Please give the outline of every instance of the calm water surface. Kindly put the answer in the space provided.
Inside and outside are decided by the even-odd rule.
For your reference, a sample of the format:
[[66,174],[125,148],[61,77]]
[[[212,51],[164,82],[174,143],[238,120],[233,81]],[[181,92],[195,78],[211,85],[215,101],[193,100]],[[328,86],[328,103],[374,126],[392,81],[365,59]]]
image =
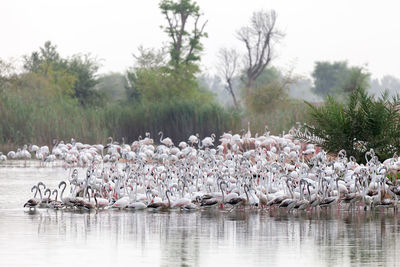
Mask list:
[[[391,213],[368,212],[338,213],[335,208],[330,213],[298,214],[288,215],[284,212],[248,211],[225,212],[208,210],[189,213],[176,211],[160,213],[145,211],[137,212],[119,211],[81,212],[59,211],[40,209],[31,213],[21,207],[31,197],[30,188],[39,181],[45,182],[48,187],[55,188],[59,181],[67,177],[68,171],[61,168],[51,168],[0,166],[0,266],[121,266],[125,264],[132,266],[300,266],[375,266],[380,265],[395,266],[400,259],[400,252],[396,253],[400,248],[400,215]],[[84,170],[80,170],[80,175],[84,175]]]

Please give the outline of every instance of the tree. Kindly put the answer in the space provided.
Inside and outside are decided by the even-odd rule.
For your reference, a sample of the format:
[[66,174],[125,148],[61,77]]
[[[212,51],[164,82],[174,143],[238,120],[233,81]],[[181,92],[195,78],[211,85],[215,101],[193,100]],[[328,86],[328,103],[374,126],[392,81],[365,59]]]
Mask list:
[[77,99],[82,105],[98,103],[101,97],[100,94],[93,89],[97,83],[97,79],[96,74],[100,66],[96,59],[87,54],[83,55],[77,54],[69,58],[62,58],[57,51],[57,45],[52,45],[50,41],[47,41],[39,50],[32,52],[30,56],[24,56],[24,62],[23,66],[26,71],[37,75],[41,75],[48,79],[52,83],[61,89],[63,93]]
[[[159,6],[168,23],[167,27],[161,26],[171,39],[169,51],[170,57],[170,64],[174,69],[178,68],[182,65],[196,64],[200,59],[200,54],[203,49],[200,38],[207,37],[207,33],[204,31],[207,21],[201,23],[200,19],[202,15],[200,12],[200,8],[197,3],[190,0],[180,0],[177,2],[170,0],[162,0]],[[197,72],[198,68],[193,69]],[[187,29],[191,26],[191,30]]]
[[244,79],[245,87],[248,89],[252,87],[255,80],[260,76],[271,61],[273,57],[273,45],[281,39],[284,35],[283,33],[276,28],[276,20],[277,16],[274,10],[262,11],[254,12],[251,18],[249,26],[242,27],[237,33],[237,38],[245,44],[247,52],[245,60],[246,64],[246,71]]
[[218,72],[220,76],[226,83],[226,89],[232,97],[235,109],[239,109],[239,105],[235,95],[233,84],[234,78],[238,75],[240,66],[239,62],[240,56],[238,52],[234,49],[221,48],[218,54],[219,63],[218,64]]
[[43,47],[38,48],[41,51],[36,51],[32,52],[30,56],[24,56],[24,61],[23,68],[29,72],[38,73],[40,72],[46,75],[50,67],[54,68],[54,64],[60,64],[64,63],[57,51],[57,45],[52,45],[50,41],[46,41]]
[[163,49],[159,50],[139,48],[139,53],[134,55],[135,61],[134,66],[127,71],[127,85],[126,87],[128,98],[131,102],[148,102],[153,103],[170,100],[173,98],[181,99],[188,98],[195,98],[199,93],[197,80],[186,75],[190,72],[190,64],[185,68],[178,68],[171,71],[168,67],[164,65],[165,54],[163,53]]
[[316,64],[312,76],[314,80],[314,84],[313,91],[318,95],[324,97],[328,95],[328,94],[333,95],[348,94],[355,90],[356,88],[361,87],[365,88],[368,84],[369,74],[361,67],[348,67],[347,62],[343,61],[333,62],[333,63],[322,61],[324,62],[316,62]]
[[167,62],[167,54],[165,46],[159,49],[151,48],[146,48],[142,46],[138,46],[138,54],[133,54],[133,56],[135,60],[135,68],[146,69],[151,69],[160,68],[166,66]]
[[39,47],[39,51],[32,52],[30,56],[25,55],[23,58],[24,59],[23,68],[27,72],[29,79],[37,80],[46,79],[50,85],[54,90],[60,90],[64,94],[73,97],[74,93],[73,87],[77,79],[73,74],[68,71],[68,63],[66,59],[62,59],[57,51],[57,46],[52,44],[50,41],[46,41],[43,47]]
[[[179,99],[205,97],[209,98],[209,94],[200,88],[195,75],[200,70],[199,66],[200,54],[203,48],[200,40],[208,35],[204,31],[207,21],[203,23],[200,22],[202,14],[197,3],[190,0],[181,0],[177,1],[167,0],[162,0],[159,5],[162,13],[165,17],[167,22],[167,26],[160,26],[168,35],[170,39],[169,46],[160,50],[139,48],[139,55],[134,55],[135,61],[134,67],[129,69],[127,73],[127,93],[130,100],[138,102],[153,102],[169,101],[174,98]],[[165,51],[169,54],[168,60]]]
[[[138,53],[133,55],[135,61],[134,66],[128,69],[126,75],[126,83],[125,87],[128,99],[132,102],[137,102],[141,101],[141,97],[145,90],[147,95],[150,93],[154,95],[154,91],[160,91],[156,94],[161,94],[162,88],[156,84],[154,84],[156,81],[160,81],[160,85],[162,85],[162,77],[165,77],[169,75],[166,68],[166,57],[167,57],[165,48],[158,49],[150,48],[144,48],[143,46],[139,46]],[[153,83],[151,87],[149,83]]]
[[82,105],[100,103],[101,97],[98,91],[94,90],[95,87],[98,82],[96,75],[100,65],[97,60],[91,57],[87,54],[83,55],[77,54],[70,58],[67,62],[67,72],[75,76],[76,80],[73,87],[73,96],[79,100]]
[[271,67],[273,68],[265,68],[263,72],[253,84],[252,88],[248,89],[244,88],[242,93],[244,101],[246,105],[248,111],[255,113],[264,113],[273,109],[277,104],[286,100],[288,93],[290,84],[293,83],[290,73],[287,75],[283,75],[278,69]]
[[[139,47],[139,54],[134,56],[136,65],[127,72],[127,93],[130,100],[137,101],[144,101],[153,102],[168,101],[174,98],[180,99],[204,96],[195,76],[199,69],[200,54],[203,48],[200,40],[208,35],[204,31],[207,21],[203,23],[200,22],[202,14],[197,3],[190,0],[181,0],[177,1],[167,0],[162,0],[159,6],[167,21],[167,26],[161,26],[170,38],[169,47],[158,50]],[[165,52],[168,52],[169,56],[168,61]]]

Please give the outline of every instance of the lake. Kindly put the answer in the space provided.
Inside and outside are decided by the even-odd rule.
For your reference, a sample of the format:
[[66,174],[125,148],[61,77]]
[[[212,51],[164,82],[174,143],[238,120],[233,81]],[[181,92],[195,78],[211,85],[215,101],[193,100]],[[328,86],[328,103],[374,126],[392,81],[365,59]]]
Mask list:
[[[30,191],[31,187],[41,180],[50,188],[55,188],[61,180],[68,176],[69,171],[59,167],[38,167],[37,163],[28,162],[27,167],[21,167],[22,163],[16,164],[0,165],[0,266],[121,266],[125,264],[132,266],[305,266],[372,266],[383,265],[394,266],[400,259],[397,249],[400,245],[400,226],[399,215],[392,212],[370,211],[340,212],[335,208],[327,212],[301,213],[288,214],[283,210],[274,211],[256,210],[238,210],[230,212],[214,209],[191,212],[177,211],[166,212],[105,210],[97,212],[78,212],[74,211],[38,209],[34,212],[30,212],[22,206],[32,195]],[[85,170],[80,168],[79,175],[84,175]]]

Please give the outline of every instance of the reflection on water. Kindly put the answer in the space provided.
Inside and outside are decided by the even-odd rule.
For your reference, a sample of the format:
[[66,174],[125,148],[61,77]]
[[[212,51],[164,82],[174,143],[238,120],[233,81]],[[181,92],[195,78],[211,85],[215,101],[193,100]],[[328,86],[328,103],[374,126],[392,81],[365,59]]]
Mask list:
[[160,213],[144,211],[138,212],[115,211],[83,212],[40,210],[29,212],[21,208],[25,200],[30,197],[30,186],[41,179],[53,188],[66,174],[63,169],[18,169],[2,168],[0,172],[0,259],[0,266],[42,265],[89,265],[111,266],[123,263],[139,266],[278,266],[302,266],[321,265],[325,266],[382,265],[395,265],[400,256],[396,254],[400,227],[397,214],[374,212],[339,212],[335,209],[327,213],[301,214],[288,214],[284,212],[248,211],[223,212],[210,210],[190,213],[177,211]]

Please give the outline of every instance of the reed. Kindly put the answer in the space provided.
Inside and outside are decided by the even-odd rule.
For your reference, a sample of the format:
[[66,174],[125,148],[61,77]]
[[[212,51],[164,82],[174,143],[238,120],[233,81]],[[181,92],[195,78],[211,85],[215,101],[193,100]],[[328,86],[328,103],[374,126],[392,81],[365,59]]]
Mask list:
[[290,99],[278,103],[273,109],[261,114],[257,114],[251,113],[244,116],[242,127],[247,129],[247,123],[250,122],[251,130],[254,133],[264,134],[265,130],[266,125],[271,134],[277,135],[282,134],[285,130],[286,134],[292,127],[296,126],[296,123],[303,123],[308,121],[307,105],[303,101]]
[[163,131],[164,136],[170,136],[175,142],[186,140],[192,133],[198,133],[201,137],[208,136],[213,132],[218,136],[227,131],[238,128],[240,121],[239,113],[231,113],[225,110],[219,105],[215,103],[202,103],[195,100],[184,100],[176,101],[172,101],[148,104],[130,105],[112,105],[107,108],[105,112],[105,120],[111,135],[118,139],[124,138],[130,141],[136,140],[140,136],[144,136],[146,132],[150,132],[154,138],[159,131]]
[[164,132],[165,136],[169,136],[175,141],[186,140],[192,133],[197,133],[201,136],[208,136],[212,133],[219,135],[226,131],[238,128],[240,123],[239,114],[229,112],[216,103],[203,103],[197,100],[166,101],[158,103],[145,103],[137,105],[115,102],[102,107],[81,106],[77,101],[57,94],[47,94],[42,91],[27,91],[14,90],[0,93],[0,110],[2,118],[0,122],[0,144],[14,144],[18,146],[29,143],[50,145],[54,138],[69,141],[72,137],[82,142],[92,143],[105,142],[108,136],[113,136],[115,140],[120,140],[124,137],[127,142],[131,142],[140,136],[144,136],[146,132],[150,132],[153,137],[160,131]]
[[45,144],[50,144],[54,138],[68,140],[71,138],[78,138],[85,142],[98,142],[105,139],[109,131],[103,127],[104,121],[101,115],[102,112],[92,108],[86,108],[82,107],[75,101],[71,99],[54,95],[42,95],[35,92],[29,92],[35,96],[30,96],[26,93],[18,90],[0,94],[0,111],[1,115],[0,126],[0,143],[11,143],[21,145],[26,143]]

